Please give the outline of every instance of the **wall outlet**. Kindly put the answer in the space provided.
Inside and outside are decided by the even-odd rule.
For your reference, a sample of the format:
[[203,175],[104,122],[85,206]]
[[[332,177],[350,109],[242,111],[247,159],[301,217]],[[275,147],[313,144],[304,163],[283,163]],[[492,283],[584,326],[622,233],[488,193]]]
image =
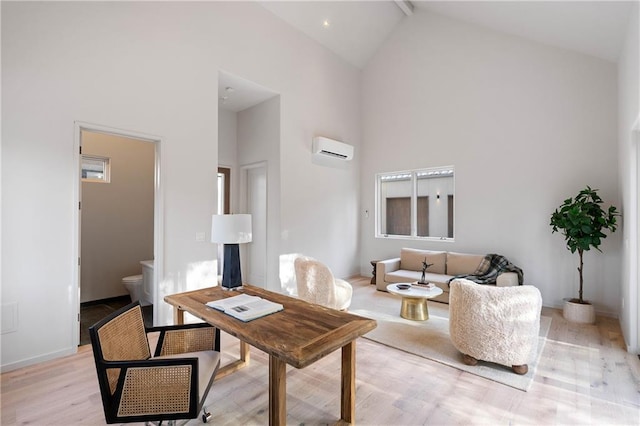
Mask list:
[[196,241],[199,242],[204,242],[205,240],[205,232],[196,232]]

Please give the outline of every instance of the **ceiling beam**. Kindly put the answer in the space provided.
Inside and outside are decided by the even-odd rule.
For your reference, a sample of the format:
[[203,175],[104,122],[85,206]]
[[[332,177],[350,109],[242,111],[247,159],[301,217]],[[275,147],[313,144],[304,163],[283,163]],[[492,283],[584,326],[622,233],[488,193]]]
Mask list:
[[414,7],[410,0],[394,0],[397,6],[402,10],[405,15],[410,16],[413,14]]

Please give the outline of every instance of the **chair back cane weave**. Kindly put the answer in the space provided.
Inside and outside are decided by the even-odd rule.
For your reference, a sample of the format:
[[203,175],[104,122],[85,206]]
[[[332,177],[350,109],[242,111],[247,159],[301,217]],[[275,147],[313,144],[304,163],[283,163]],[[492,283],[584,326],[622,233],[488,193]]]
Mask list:
[[[104,359],[108,361],[139,360],[148,360],[151,356],[142,314],[141,308],[138,304],[123,314],[115,318],[104,325],[98,330],[98,334]],[[111,394],[115,392],[120,370],[121,369],[107,369],[107,373]]]

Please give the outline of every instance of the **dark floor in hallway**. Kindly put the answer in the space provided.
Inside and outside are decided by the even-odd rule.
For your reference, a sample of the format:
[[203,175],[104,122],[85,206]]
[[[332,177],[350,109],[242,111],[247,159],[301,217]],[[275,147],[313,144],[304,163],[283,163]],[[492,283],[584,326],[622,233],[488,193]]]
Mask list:
[[[121,297],[113,298],[102,300],[82,303],[80,309],[80,345],[90,344],[90,339],[88,329],[89,327],[113,312],[131,303],[130,296],[123,296]],[[151,327],[153,323],[153,305],[142,307],[145,325],[147,327]]]

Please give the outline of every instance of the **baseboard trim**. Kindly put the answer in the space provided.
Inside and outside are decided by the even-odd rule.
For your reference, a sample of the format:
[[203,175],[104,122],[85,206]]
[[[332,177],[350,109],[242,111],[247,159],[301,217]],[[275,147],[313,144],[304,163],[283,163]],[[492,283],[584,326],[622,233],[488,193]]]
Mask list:
[[77,353],[77,347],[73,347],[49,353],[35,357],[22,360],[11,363],[0,365],[0,373],[4,373],[43,362],[48,361],[69,355],[73,355]]
[[128,294],[124,295],[118,296],[108,298],[90,301],[82,302],[79,306],[84,307],[91,306],[101,304],[109,304],[107,303],[117,302],[125,300],[130,300],[130,296]]

